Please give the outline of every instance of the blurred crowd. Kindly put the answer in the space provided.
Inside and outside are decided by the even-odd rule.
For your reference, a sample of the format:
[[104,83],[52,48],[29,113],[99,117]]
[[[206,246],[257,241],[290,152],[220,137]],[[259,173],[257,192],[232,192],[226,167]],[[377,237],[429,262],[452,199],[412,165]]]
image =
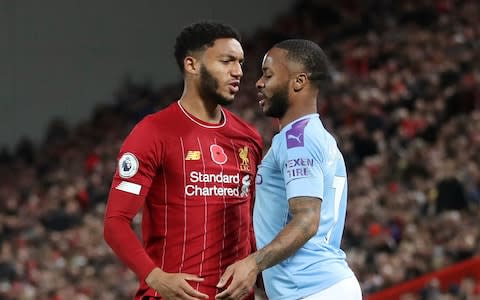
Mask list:
[[[278,128],[275,122],[262,116],[257,106],[255,82],[259,75],[262,55],[276,42],[286,38],[299,37],[311,39],[319,43],[331,58],[334,74],[333,84],[324,88],[319,104],[319,112],[325,125],[336,137],[349,168],[349,203],[343,243],[349,262],[360,281],[365,295],[480,254],[480,68],[480,4],[475,0],[335,1],[302,0],[295,3],[289,12],[279,17],[267,28],[260,29],[243,41],[246,59],[241,90],[232,110],[255,125],[263,135],[267,147]],[[115,93],[116,104],[98,107],[87,122],[71,126],[62,120],[52,120],[41,144],[22,139],[13,151],[0,150],[0,299],[45,300],[130,299],[137,285],[134,275],[114,257],[103,240],[102,219],[119,148],[124,137],[142,117],[166,106],[180,97],[181,83],[157,88],[152,83],[136,83],[127,79]],[[447,291],[439,291],[434,281],[421,293],[407,299],[480,299],[480,282],[472,278],[465,278]],[[138,228],[139,217],[134,220]]]

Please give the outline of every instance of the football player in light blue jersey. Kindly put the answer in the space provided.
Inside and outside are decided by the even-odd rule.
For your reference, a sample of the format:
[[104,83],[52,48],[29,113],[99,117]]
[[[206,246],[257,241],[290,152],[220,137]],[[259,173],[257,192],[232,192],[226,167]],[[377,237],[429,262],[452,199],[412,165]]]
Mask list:
[[345,219],[347,202],[347,177],[345,163],[334,138],[324,127],[317,113],[317,96],[323,83],[330,77],[328,61],[324,53],[318,45],[308,40],[287,40],[277,44],[265,55],[262,66],[263,75],[257,82],[261,107],[265,115],[280,119],[281,131],[273,138],[272,145],[259,166],[256,183],[256,200],[254,210],[254,227],[258,250],[246,258],[228,267],[217,286],[226,290],[217,295],[216,299],[241,299],[254,284],[258,274],[262,272],[266,293],[270,300],[290,299],[331,299],[354,300],[362,299],[361,290],[357,279],[347,264],[345,254],[340,248]]

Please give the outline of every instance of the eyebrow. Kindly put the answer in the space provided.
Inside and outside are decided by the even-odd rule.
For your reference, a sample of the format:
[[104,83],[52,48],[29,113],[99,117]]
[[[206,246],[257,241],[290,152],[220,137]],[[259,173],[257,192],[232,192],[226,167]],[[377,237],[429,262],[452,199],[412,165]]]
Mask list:
[[244,57],[232,55],[233,54],[222,54],[218,57],[223,58],[227,58],[229,59],[243,61],[244,59]]

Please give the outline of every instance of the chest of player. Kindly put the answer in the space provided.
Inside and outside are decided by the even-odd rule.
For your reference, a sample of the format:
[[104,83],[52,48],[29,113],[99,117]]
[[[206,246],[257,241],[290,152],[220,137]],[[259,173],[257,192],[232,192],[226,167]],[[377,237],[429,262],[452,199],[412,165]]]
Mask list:
[[241,139],[228,138],[224,138],[216,136],[189,136],[185,137],[179,136],[177,147],[170,146],[165,149],[163,163],[165,175],[167,178],[178,180],[177,184],[182,185],[185,191],[185,195],[193,197],[198,196],[202,196],[244,198],[250,195],[250,184],[254,179],[256,164],[251,144]]

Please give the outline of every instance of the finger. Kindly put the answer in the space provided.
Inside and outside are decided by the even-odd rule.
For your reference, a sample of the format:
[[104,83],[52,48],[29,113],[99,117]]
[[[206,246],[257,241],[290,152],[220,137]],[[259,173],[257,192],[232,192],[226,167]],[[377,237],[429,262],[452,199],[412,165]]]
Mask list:
[[215,298],[218,299],[235,299],[233,295],[238,294],[238,288],[239,284],[234,280],[233,279],[231,283],[228,287],[228,288],[221,292],[222,293],[217,294]]
[[233,268],[227,268],[225,272],[220,279],[216,286],[218,288],[223,288],[231,277],[232,277],[234,270],[233,272]]
[[220,293],[215,296],[215,299],[239,299],[242,293],[244,293],[244,289],[242,286],[241,282],[239,282],[234,278],[230,284],[224,291]]
[[216,294],[215,300],[227,300],[240,299],[239,297],[240,293],[239,295],[238,291],[231,291],[226,294],[225,295],[224,293],[227,291],[223,291],[223,292],[217,295]]
[[229,299],[230,295],[230,291],[229,290],[225,290],[215,296],[215,298],[216,300],[220,300]]
[[241,292],[238,292],[233,295],[232,294],[232,299],[240,300],[244,299],[246,294],[245,293],[244,291],[239,291]]
[[237,297],[236,295],[240,294],[236,292],[228,289],[227,289],[222,292],[216,295],[215,298],[217,300],[237,299],[238,299],[238,295]]
[[247,298],[251,293],[253,296],[253,291],[251,291],[247,289],[244,289],[246,290],[242,290],[244,291],[240,294],[239,299],[247,299]]
[[200,277],[196,275],[190,274],[182,273],[183,279],[189,281],[200,282],[204,281],[204,278]]
[[186,294],[187,295],[191,297],[196,297],[193,299],[207,299],[210,297],[206,294],[202,293],[199,291],[195,289],[187,283],[185,281],[185,285],[181,285],[183,290]]

